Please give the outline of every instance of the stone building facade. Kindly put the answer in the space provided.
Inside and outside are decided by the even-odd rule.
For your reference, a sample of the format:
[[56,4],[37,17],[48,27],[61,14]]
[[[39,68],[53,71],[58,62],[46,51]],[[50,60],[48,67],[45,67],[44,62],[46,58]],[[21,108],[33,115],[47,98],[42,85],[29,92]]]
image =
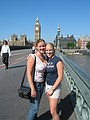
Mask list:
[[67,44],[73,42],[75,45],[76,47],[76,41],[73,35],[69,36],[68,34],[67,37],[63,37],[63,35],[60,36],[60,27],[58,27],[58,31],[54,41],[54,46],[59,49],[67,49]]
[[86,46],[89,41],[90,43],[90,36],[86,35],[87,36],[80,36],[80,38],[78,40],[78,47],[81,49],[87,49]]
[[29,44],[27,40],[27,36],[24,34],[25,35],[20,35],[20,38],[18,38],[18,36],[14,34],[12,35],[11,36],[9,41],[9,45],[12,46],[25,46]]

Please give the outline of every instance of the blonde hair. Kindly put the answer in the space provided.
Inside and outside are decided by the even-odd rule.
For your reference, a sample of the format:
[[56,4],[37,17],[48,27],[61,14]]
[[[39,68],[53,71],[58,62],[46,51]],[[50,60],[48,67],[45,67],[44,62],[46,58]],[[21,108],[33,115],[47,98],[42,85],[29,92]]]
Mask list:
[[46,46],[50,46],[53,50],[54,55],[55,53],[54,44],[52,43],[47,43]]

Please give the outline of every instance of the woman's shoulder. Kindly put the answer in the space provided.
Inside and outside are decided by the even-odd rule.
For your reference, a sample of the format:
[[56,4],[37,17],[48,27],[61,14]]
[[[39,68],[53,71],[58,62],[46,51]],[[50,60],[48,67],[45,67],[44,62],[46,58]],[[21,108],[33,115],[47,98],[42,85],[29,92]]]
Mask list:
[[36,55],[34,54],[30,54],[34,59]]
[[62,59],[56,56],[54,58],[56,62],[57,62],[61,61],[62,63]]
[[27,58],[28,59],[31,57],[35,59],[36,55],[34,54],[29,54]]

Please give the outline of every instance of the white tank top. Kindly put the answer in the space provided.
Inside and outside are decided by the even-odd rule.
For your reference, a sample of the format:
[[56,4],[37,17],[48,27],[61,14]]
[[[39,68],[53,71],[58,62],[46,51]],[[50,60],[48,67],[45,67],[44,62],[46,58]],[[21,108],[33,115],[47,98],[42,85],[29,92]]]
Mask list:
[[36,57],[36,63],[35,70],[34,81],[37,82],[43,82],[44,80],[44,73],[46,68],[46,64],[41,61],[37,55],[33,54],[30,55],[35,59],[35,55]]

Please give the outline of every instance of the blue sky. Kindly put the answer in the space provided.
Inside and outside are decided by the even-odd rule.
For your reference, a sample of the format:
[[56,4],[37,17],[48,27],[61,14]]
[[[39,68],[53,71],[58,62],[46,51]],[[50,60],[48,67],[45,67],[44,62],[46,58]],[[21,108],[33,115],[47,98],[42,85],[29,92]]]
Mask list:
[[89,35],[90,37],[90,0],[0,0],[0,40],[7,39],[5,38],[9,39],[11,34],[15,34],[18,35],[18,39],[19,38],[21,34],[26,34],[28,39],[32,40],[33,42],[34,38],[34,27],[36,20],[37,16],[39,19],[39,20],[41,27],[41,38],[45,39],[46,42],[53,42],[54,39],[57,33],[57,29],[60,25],[61,35],[65,36],[69,35],[70,36],[73,34],[76,39],[81,35],[83,36],[85,35]]

